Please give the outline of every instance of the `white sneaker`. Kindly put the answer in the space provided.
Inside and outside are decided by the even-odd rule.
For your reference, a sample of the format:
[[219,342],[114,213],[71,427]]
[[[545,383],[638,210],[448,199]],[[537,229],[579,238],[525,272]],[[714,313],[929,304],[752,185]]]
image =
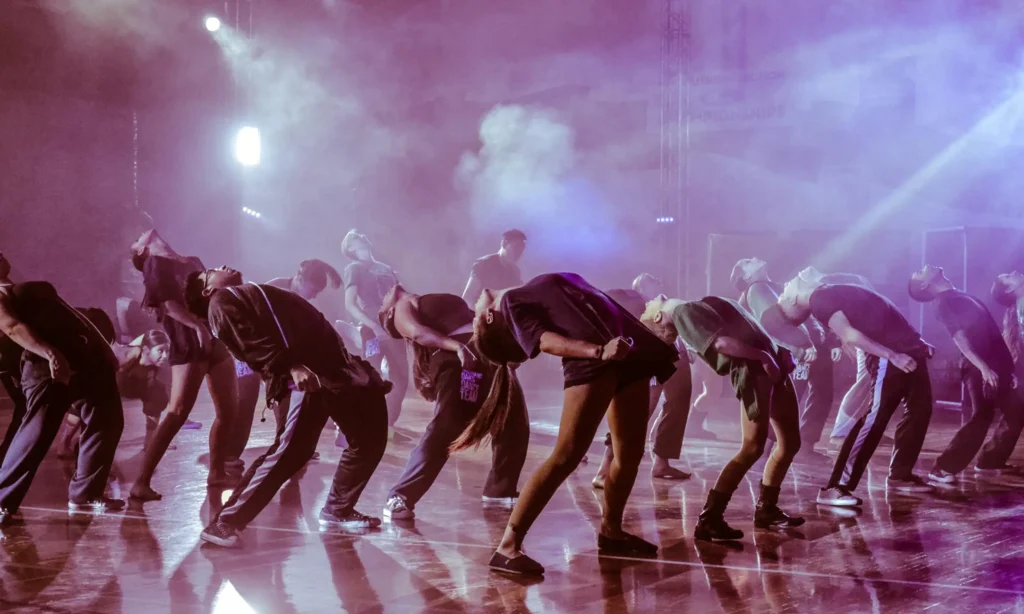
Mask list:
[[388,521],[395,520],[406,520],[413,519],[415,516],[413,509],[409,508],[402,497],[395,495],[390,498],[385,505],[382,513],[384,519]]
[[514,496],[504,497],[495,497],[483,496],[481,497],[482,507],[486,509],[512,509],[515,505],[518,499],[518,495]]
[[823,488],[820,490],[816,500],[818,504],[841,507],[854,507],[862,505],[863,501],[859,498],[852,495],[845,487],[839,486],[830,488]]
[[949,472],[936,468],[927,474],[927,480],[940,484],[954,484],[957,480],[957,476]]
[[887,489],[895,490],[900,492],[911,493],[923,493],[932,492],[933,488],[918,476],[911,475],[905,478],[898,478],[888,477],[886,481]]

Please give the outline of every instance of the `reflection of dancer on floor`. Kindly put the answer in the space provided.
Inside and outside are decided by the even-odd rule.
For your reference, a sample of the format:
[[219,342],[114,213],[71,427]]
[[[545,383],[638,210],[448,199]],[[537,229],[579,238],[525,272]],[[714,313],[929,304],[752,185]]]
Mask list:
[[643,320],[665,340],[670,342],[678,335],[709,365],[720,375],[730,374],[742,406],[741,423],[743,441],[740,450],[722,471],[708,498],[695,529],[695,538],[702,540],[736,540],[742,538],[743,532],[728,526],[723,515],[732,495],[746,474],[763,453],[770,427],[775,432],[777,443],[765,466],[754,518],[755,526],[759,528],[800,526],[805,520],[788,515],[778,507],[779,489],[800,446],[797,399],[789,376],[794,366],[790,352],[777,346],[758,323],[734,301],[716,297],[706,297],[698,301],[680,301],[660,297],[648,303]]
[[26,400],[25,413],[10,441],[10,446],[0,468],[0,526],[16,514],[71,405],[79,405],[84,425],[76,471],[69,485],[69,510],[74,511],[116,511],[125,508],[125,502],[105,497],[106,486],[123,428],[123,413],[116,381],[116,358],[97,328],[62,299],[51,284],[42,281],[13,284],[9,281],[10,264],[0,253],[0,332],[23,348],[19,386]]
[[649,384],[652,376],[663,382],[674,373],[677,351],[656,337],[632,315],[576,274],[542,274],[521,287],[498,292],[485,291],[477,305],[474,323],[476,341],[484,357],[499,365],[488,399],[475,421],[454,448],[470,446],[502,426],[512,398],[522,394],[511,375],[511,366],[544,353],[562,357],[565,382],[565,396],[558,438],[551,455],[527,481],[489,566],[495,570],[540,576],[544,567],[523,553],[523,539],[547,503],[584,456],[606,414],[616,454],[606,481],[602,522],[598,534],[598,553],[624,555],[654,555],[658,547],[622,530],[623,512],[645,449]]
[[[973,415],[962,425],[944,451],[937,457],[928,477],[931,482],[951,485],[979,452],[977,466],[983,469],[1004,469],[1024,426],[1024,407],[1015,389],[1014,360],[999,327],[986,306],[978,299],[956,289],[940,267],[927,265],[910,277],[908,289],[911,298],[919,302],[936,302],[936,318],[952,336],[955,344],[961,353],[961,374],[963,386],[972,403]],[[1003,304],[1015,305],[1016,299],[1009,286],[996,281],[994,296]],[[994,419],[997,408],[1000,413],[1000,419],[989,443],[982,448],[988,430]],[[1024,277],[1011,278],[1011,284],[1015,282],[1024,286]]]
[[130,492],[133,498],[148,501],[163,498],[151,486],[152,476],[168,448],[194,407],[202,382],[206,380],[215,411],[215,418],[210,428],[210,466],[208,486],[231,486],[236,479],[228,475],[227,467],[238,470],[237,459],[229,459],[226,454],[232,420],[237,406],[236,378],[231,357],[221,343],[214,339],[205,324],[187,310],[183,303],[182,287],[188,274],[203,270],[199,258],[180,256],[154,229],[143,234],[132,246],[132,261],[136,268],[143,272],[146,295],[143,301],[144,307],[156,310],[171,343],[170,360],[172,376],[169,409],[158,427],[144,458],[140,474]]
[[[238,407],[237,418],[232,430],[231,441],[228,452],[229,457],[239,458],[246,447],[250,436],[260,391],[260,376],[252,371],[246,363],[236,360],[235,369],[238,380]],[[312,301],[324,291],[329,283],[334,290],[341,286],[341,277],[335,269],[321,260],[312,259],[302,261],[296,274],[292,277],[280,277],[271,280],[266,284],[291,291],[308,301]],[[284,413],[287,408],[278,403],[274,412],[278,432],[284,427]],[[319,459],[319,453],[314,453],[313,460]]]
[[797,277],[786,285],[778,304],[793,323],[802,323],[811,315],[828,326],[845,344],[862,350],[869,355],[867,365],[873,381],[872,407],[868,413],[858,419],[840,451],[828,482],[819,493],[817,501],[821,505],[858,506],[863,502],[853,494],[890,420],[902,402],[906,400],[906,409],[898,425],[886,488],[906,492],[927,492],[932,489],[913,470],[923,445],[932,411],[932,393],[927,362],[935,349],[925,342],[894,304],[879,294],[860,286],[846,285],[826,285]]
[[[649,397],[649,418],[653,416],[664,392],[665,401],[650,431],[653,463],[651,473],[652,477],[673,480],[684,480],[690,478],[691,474],[672,467],[669,461],[681,458],[682,443],[686,432],[692,387],[689,353],[677,344],[679,355],[675,372],[663,385],[652,381]],[[639,319],[643,313],[646,301],[640,293],[633,290],[608,290],[608,296]],[[605,436],[605,451],[601,465],[592,482],[594,488],[603,489],[614,456],[610,432]]]
[[[450,446],[470,424],[487,398],[496,369],[492,363],[477,358],[472,342],[473,312],[459,296],[448,294],[414,295],[397,284],[385,298],[381,314],[381,324],[391,337],[409,342],[414,356],[414,384],[424,398],[435,403],[435,412],[420,441],[412,452],[402,475],[389,493],[383,513],[385,520],[412,519],[417,502],[425,495],[448,460]],[[482,500],[485,506],[511,508],[518,494],[517,485],[529,446],[529,423],[524,399],[519,394],[498,435],[491,439],[493,454],[492,466],[483,489]]]
[[240,272],[223,267],[189,275],[185,295],[189,310],[198,317],[207,316],[212,331],[235,356],[260,373],[267,384],[267,401],[289,405],[283,427],[267,452],[253,463],[221,512],[202,533],[201,539],[227,548],[238,544],[240,532],[264,509],[285,482],[295,476],[310,459],[328,419],[333,419],[345,433],[350,445],[343,452],[324,508],[318,514],[321,526],[360,529],[378,527],[381,520],[358,513],[354,506],[383,456],[387,442],[387,420],[385,394],[390,387],[367,362],[348,354],[333,327],[317,309],[294,293],[267,285],[243,284]]

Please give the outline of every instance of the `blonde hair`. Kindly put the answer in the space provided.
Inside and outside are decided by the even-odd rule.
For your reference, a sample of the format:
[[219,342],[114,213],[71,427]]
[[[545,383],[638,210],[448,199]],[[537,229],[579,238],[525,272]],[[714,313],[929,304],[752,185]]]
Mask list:
[[366,237],[356,229],[352,229],[343,237],[341,244],[341,250],[343,255],[350,259],[355,260],[355,251],[353,245],[356,241],[362,240]]

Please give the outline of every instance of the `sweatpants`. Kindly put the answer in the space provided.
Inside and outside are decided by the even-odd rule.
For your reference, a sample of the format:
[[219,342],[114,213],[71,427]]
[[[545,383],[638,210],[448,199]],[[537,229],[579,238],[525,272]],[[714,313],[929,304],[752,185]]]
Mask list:
[[268,451],[254,461],[219,515],[219,520],[237,529],[244,529],[273,498],[285,482],[299,472],[312,455],[328,419],[333,419],[347,438],[349,445],[342,453],[325,506],[328,511],[340,516],[351,512],[382,458],[387,444],[387,408],[384,395],[379,388],[354,388],[341,394],[323,389],[312,392],[292,391],[289,398],[280,402],[288,407],[283,426]]
[[13,405],[11,420],[0,446],[0,464],[2,464],[16,432],[22,421],[26,412],[26,401],[20,386],[20,374],[3,372],[0,376],[0,382]]
[[859,348],[856,352],[857,360],[857,369],[855,382],[842,399],[835,423],[830,437],[843,439],[847,437],[857,421],[871,406],[872,379],[867,370],[867,354]]
[[657,409],[661,395],[664,394],[664,402],[658,415],[650,429],[650,438],[654,453],[657,457],[670,460],[680,459],[682,446],[689,417],[692,392],[692,376],[688,361],[682,360],[676,364],[676,372],[662,385],[651,386],[650,415]]
[[[404,499],[408,507],[413,508],[433,484],[449,457],[449,446],[465,429],[476,415],[489,392],[491,379],[486,377],[475,386],[463,391],[463,369],[457,354],[439,350],[430,358],[430,376],[437,393],[434,416],[416,447],[412,452],[401,477],[388,494],[388,498],[399,496]],[[490,497],[514,497],[518,492],[518,481],[528,452],[530,429],[525,403],[512,409],[500,437],[492,439],[492,465],[483,489],[483,495]]]
[[889,478],[903,479],[913,474],[914,467],[922,448],[932,412],[932,392],[926,360],[919,359],[916,370],[906,374],[884,359],[869,355],[866,366],[872,383],[871,405],[868,412],[857,420],[839,452],[827,487],[844,486],[850,490],[855,489],[883,435],[889,421],[901,403],[905,401],[906,407],[897,427],[889,471]]
[[[973,364],[967,363],[962,366],[962,379],[974,411],[970,419],[962,425],[945,450],[936,460],[935,466],[940,469],[955,474],[964,470],[981,449],[977,464],[981,468],[998,468],[1004,466],[1015,447],[1024,425],[1024,399],[1012,388],[1010,375],[1001,376],[999,390],[986,391],[981,372]],[[995,417],[997,408],[1000,413],[1000,418],[989,442],[982,448],[988,430]]]
[[49,364],[41,358],[26,355],[22,360],[21,386],[26,402],[24,418],[14,434],[0,470],[0,507],[11,513],[18,510],[72,403],[78,407],[83,425],[76,471],[69,484],[69,501],[81,503],[103,497],[116,450],[123,430],[123,410],[113,368],[95,364],[84,368],[80,366],[67,385],[51,379]]
[[388,379],[394,386],[387,396],[388,427],[393,426],[399,418],[402,408],[402,404],[407,393],[410,380],[409,369],[410,371],[407,342],[403,339],[388,338],[376,338],[379,349],[374,355],[364,357],[379,373],[383,373],[383,361],[386,357],[388,364]]
[[808,377],[806,381],[806,386],[800,386],[807,390],[802,396],[802,410],[800,416],[800,429],[801,441],[806,450],[811,450],[820,439],[833,404],[834,395],[833,378],[833,365],[830,354],[827,350],[822,350],[818,357],[808,365]]

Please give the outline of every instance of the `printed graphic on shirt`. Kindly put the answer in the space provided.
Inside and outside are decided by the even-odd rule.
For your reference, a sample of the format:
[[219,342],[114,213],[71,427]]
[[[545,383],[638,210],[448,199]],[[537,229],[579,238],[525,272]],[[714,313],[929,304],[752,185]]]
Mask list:
[[471,371],[463,370],[461,377],[460,396],[463,401],[473,403],[477,402],[480,394],[480,386],[483,376],[481,373]]

